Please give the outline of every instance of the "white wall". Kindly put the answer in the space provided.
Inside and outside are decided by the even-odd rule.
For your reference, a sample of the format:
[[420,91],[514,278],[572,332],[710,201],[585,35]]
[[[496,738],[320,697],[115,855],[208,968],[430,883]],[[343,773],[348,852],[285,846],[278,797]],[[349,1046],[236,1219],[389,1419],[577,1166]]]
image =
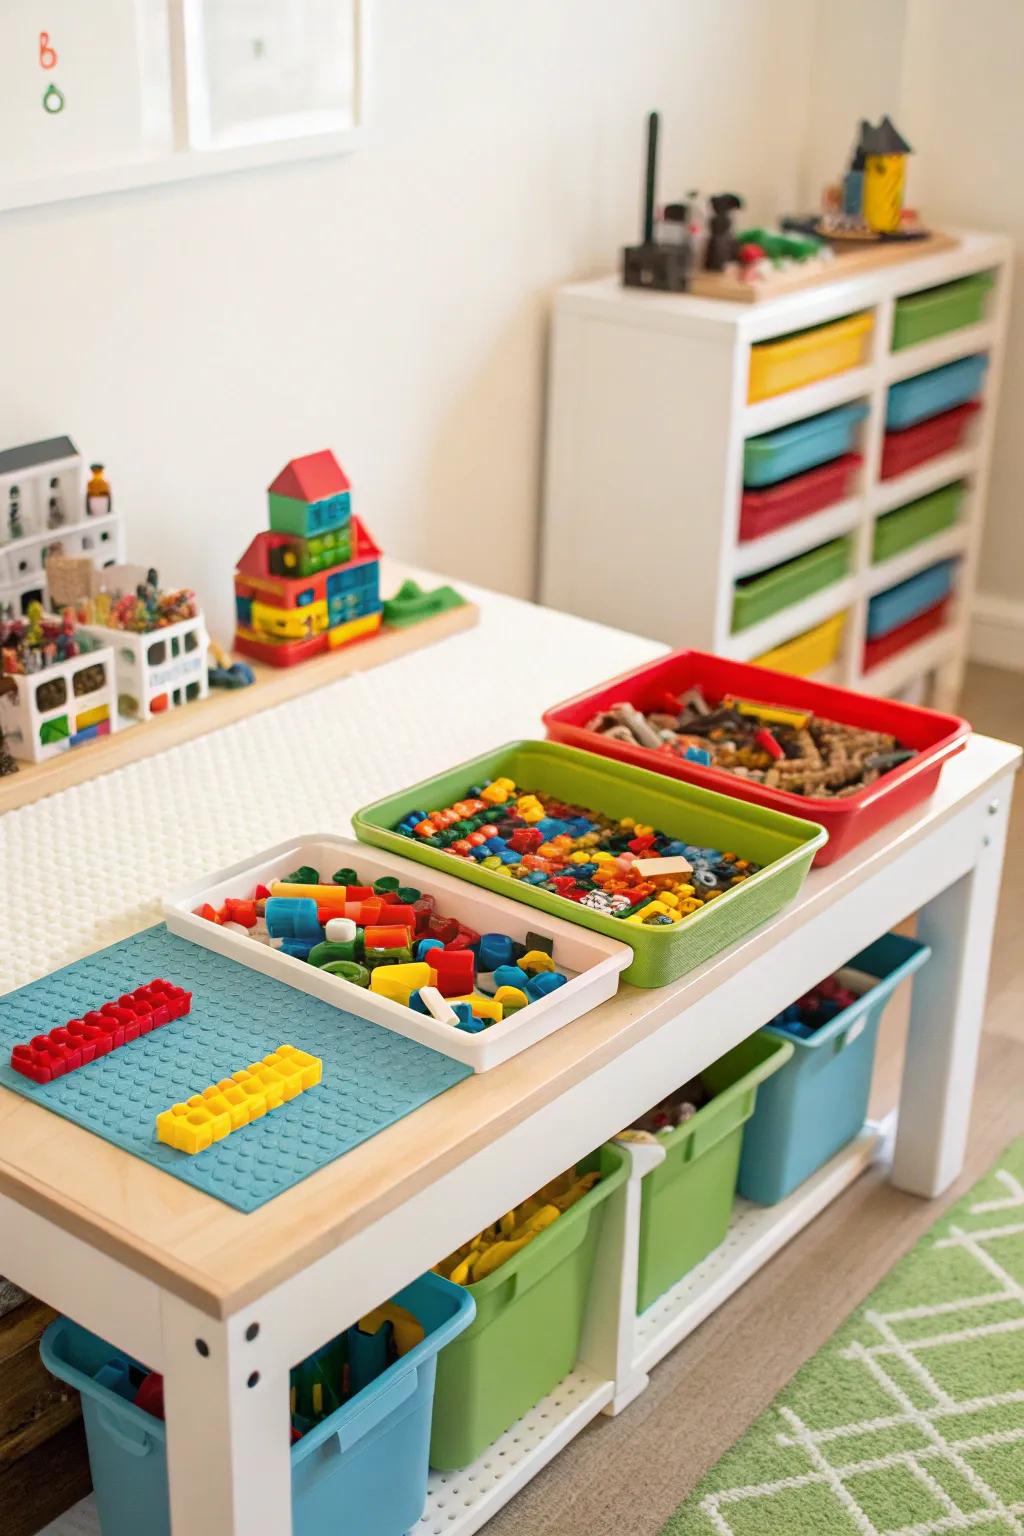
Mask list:
[[1024,412],[1024,179],[1019,168],[1024,141],[1024,92],[1021,88],[1021,65],[1024,58],[1024,0],[860,0],[853,6],[823,0],[816,16],[815,77],[818,83],[809,104],[804,193],[814,195],[856,117],[889,111],[914,147],[908,190],[910,199],[934,225],[997,229],[1010,233],[1017,243],[1013,301],[979,573],[973,650],[986,659],[1024,665],[1024,437],[1016,427]]
[[0,443],[70,432],[86,455],[103,458],[128,525],[129,557],[198,586],[215,630],[230,631],[232,563],[265,519],[264,486],[288,457],[331,444],[354,479],[355,505],[386,550],[518,593],[531,591],[540,458],[546,317],[554,285],[610,267],[617,245],[636,236],[644,112],[663,109],[662,192],[737,187],[761,215],[793,202],[810,58],[809,0],[515,0],[371,0],[369,86],[372,144],[350,157],[0,216],[4,367],[0,371]]

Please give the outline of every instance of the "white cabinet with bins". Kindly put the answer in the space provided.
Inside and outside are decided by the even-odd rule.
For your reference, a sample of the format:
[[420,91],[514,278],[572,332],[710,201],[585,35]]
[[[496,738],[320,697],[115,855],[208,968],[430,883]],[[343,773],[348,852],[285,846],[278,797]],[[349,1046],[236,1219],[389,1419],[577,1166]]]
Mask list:
[[[549,605],[682,646],[753,660],[842,614],[842,637],[837,657],[820,675],[877,693],[894,693],[929,681],[933,702],[948,707],[959,690],[988,472],[1008,302],[1010,243],[1004,236],[963,232],[952,249],[760,302],[743,304],[624,289],[616,277],[566,286],[556,296],[550,380],[540,596]],[[752,540],[739,537],[747,441],[855,402],[864,408],[854,430],[861,462],[832,504]],[[902,381],[976,355],[986,359],[978,400],[958,445],[888,478],[881,476],[889,388]],[[749,402],[752,350],[805,330],[863,314],[871,327],[852,347],[851,365],[825,378]],[[865,670],[865,642],[870,598],[946,559],[956,561],[953,593],[930,632]],[[805,554],[839,538],[849,538],[849,563],[829,584],[777,610],[734,629],[735,585]],[[992,276],[978,320],[897,350],[892,346],[894,319],[900,299],[981,273]],[[954,482],[964,483],[956,519],[877,563],[873,562],[876,520]]]

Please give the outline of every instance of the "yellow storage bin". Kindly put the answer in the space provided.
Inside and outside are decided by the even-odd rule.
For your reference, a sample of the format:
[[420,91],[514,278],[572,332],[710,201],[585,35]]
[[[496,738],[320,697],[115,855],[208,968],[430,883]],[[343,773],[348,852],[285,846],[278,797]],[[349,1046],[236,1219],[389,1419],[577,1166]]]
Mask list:
[[809,677],[825,669],[837,659],[841,644],[846,615],[839,613],[789,641],[755,658],[755,664],[795,676]]
[[874,321],[871,313],[861,313],[837,321],[752,346],[750,356],[748,399],[751,403],[789,391],[863,364]]

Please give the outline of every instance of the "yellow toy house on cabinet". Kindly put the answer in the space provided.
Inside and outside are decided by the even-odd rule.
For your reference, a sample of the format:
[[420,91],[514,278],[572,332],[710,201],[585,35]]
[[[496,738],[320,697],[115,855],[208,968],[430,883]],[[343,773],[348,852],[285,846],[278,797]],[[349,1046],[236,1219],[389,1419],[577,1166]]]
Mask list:
[[858,153],[863,162],[863,220],[870,228],[880,234],[892,234],[900,229],[905,186],[906,158],[912,151],[889,117],[884,115],[876,127],[864,120],[861,125]]

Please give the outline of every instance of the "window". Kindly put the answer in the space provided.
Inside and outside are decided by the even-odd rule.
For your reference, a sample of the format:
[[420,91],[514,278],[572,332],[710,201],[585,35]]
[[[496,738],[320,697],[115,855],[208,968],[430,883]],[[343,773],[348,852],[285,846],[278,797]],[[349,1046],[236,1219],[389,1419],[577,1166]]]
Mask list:
[[167,648],[165,640],[162,639],[152,642],[147,649],[147,661],[149,665],[154,666],[162,664],[166,659],[166,654]]

